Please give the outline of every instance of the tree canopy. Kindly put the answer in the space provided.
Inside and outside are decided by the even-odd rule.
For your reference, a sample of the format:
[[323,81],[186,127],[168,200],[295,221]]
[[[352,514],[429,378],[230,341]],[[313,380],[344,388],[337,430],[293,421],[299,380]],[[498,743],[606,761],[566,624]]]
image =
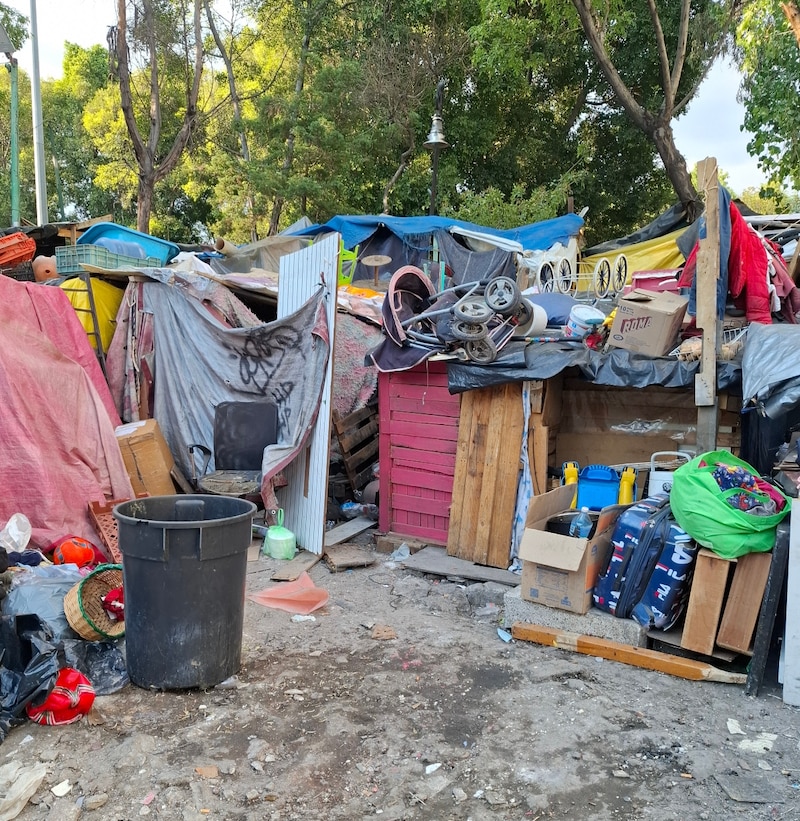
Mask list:
[[[63,79],[43,83],[46,150],[56,161],[48,167],[51,212],[80,217],[112,213],[117,220],[188,242],[224,234],[239,243],[280,230],[303,215],[318,223],[338,213],[427,214],[432,178],[432,157],[423,145],[434,111],[434,89],[443,88],[441,103],[448,148],[438,156],[438,212],[500,228],[557,215],[571,202],[589,208],[588,233],[591,242],[624,233],[650,220],[676,198],[691,199],[691,180],[671,139],[670,121],[691,97],[725,38],[728,0],[667,0],[642,4],[612,0],[600,12],[586,0],[567,5],[556,0],[291,0],[281,3],[252,0],[215,4],[207,0],[117,0],[118,24],[108,50],[67,45]],[[23,150],[24,209],[31,214],[33,159]],[[0,74],[0,108],[8,97],[8,79]],[[7,144],[5,118],[0,117],[0,153]],[[7,182],[6,165],[0,168],[0,193]],[[0,198],[0,224],[6,203]]]

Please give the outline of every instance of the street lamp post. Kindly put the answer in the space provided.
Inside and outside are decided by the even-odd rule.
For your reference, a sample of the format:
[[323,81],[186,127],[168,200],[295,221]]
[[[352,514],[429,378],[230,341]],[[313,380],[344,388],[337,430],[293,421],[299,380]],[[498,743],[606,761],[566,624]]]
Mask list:
[[0,53],[4,53],[8,61],[6,67],[10,74],[10,188],[11,226],[15,227],[20,225],[20,196],[19,173],[18,118],[18,63],[13,53],[14,48],[1,22],[0,25]]
[[442,109],[445,80],[440,80],[437,85],[435,97],[435,112],[432,118],[431,129],[424,143],[425,148],[431,151],[432,158],[431,165],[431,178],[429,216],[434,216],[436,212],[436,200],[438,176],[438,167],[439,155],[442,149],[449,147],[449,143],[445,140],[443,126]]

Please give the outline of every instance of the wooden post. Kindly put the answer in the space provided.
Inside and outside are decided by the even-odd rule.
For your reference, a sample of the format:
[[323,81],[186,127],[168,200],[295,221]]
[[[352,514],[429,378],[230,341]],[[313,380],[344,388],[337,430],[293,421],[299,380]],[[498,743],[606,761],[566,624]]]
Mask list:
[[700,369],[695,378],[695,403],[698,409],[697,445],[700,452],[716,450],[717,426],[716,364],[721,333],[719,327],[717,311],[717,284],[719,277],[720,257],[719,188],[716,158],[706,158],[697,165],[698,186],[703,192],[705,200],[706,228],[706,238],[700,240],[697,261],[696,282],[696,324],[702,331],[702,352]]

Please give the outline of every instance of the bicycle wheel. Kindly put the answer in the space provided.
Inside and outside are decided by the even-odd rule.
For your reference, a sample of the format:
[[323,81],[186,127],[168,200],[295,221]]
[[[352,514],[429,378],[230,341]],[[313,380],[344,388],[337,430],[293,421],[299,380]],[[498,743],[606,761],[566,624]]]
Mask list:
[[540,293],[549,293],[554,291],[555,287],[555,276],[552,264],[549,262],[543,262],[538,269],[536,277],[536,283]]
[[627,275],[628,271],[627,260],[624,254],[619,254],[615,260],[612,281],[612,287],[615,294],[619,294],[624,288],[627,283]]
[[601,258],[595,266],[593,274],[593,286],[596,296],[601,299],[607,297],[609,293],[611,285],[611,267],[609,261],[605,258]]
[[570,260],[565,257],[560,260],[558,266],[555,277],[555,282],[556,290],[563,294],[570,294],[573,290],[575,285],[576,277]]

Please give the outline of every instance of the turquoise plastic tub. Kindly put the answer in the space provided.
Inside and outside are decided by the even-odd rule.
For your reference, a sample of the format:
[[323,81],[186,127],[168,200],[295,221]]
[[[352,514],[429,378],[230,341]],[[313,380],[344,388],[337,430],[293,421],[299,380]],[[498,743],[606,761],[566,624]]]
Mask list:
[[121,241],[129,243],[135,243],[143,249],[145,257],[156,257],[161,265],[165,265],[179,253],[179,247],[174,243],[110,222],[100,222],[91,226],[76,239],[76,244],[97,244],[98,239],[102,238]]

